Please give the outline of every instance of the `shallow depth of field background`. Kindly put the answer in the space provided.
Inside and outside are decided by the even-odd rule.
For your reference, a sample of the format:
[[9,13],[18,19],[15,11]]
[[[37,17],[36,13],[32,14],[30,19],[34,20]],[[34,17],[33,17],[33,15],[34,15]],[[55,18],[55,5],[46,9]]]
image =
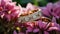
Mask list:
[[26,3],[31,3],[38,6],[45,6],[47,3],[52,2],[53,3],[59,1],[57,0],[13,0],[14,3],[14,1],[17,2],[17,6],[19,4],[23,7],[24,7],[28,4]]

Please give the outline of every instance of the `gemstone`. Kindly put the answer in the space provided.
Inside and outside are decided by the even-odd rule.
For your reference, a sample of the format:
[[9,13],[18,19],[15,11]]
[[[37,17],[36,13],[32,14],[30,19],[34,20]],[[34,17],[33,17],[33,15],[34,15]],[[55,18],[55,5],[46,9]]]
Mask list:
[[25,21],[29,21],[29,17],[25,17]]

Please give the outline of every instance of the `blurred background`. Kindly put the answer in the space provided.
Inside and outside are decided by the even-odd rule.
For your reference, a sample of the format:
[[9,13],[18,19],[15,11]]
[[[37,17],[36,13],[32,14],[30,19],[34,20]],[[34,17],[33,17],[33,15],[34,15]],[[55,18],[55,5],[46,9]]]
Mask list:
[[22,7],[26,7],[27,3],[32,3],[33,5],[40,6],[45,6],[47,3],[52,2],[53,3],[59,1],[57,0],[13,0],[14,3],[14,1],[17,2],[17,6],[19,3]]

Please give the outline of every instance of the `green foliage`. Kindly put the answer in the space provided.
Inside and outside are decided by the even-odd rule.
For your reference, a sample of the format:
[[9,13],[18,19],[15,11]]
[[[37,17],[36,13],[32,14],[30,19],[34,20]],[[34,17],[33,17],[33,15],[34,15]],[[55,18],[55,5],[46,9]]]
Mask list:
[[53,2],[53,3],[59,0],[12,0],[16,2],[17,2],[17,6],[19,4],[23,6],[24,7],[28,4],[26,3],[31,3],[37,6],[37,5],[41,6],[45,6],[48,2]]

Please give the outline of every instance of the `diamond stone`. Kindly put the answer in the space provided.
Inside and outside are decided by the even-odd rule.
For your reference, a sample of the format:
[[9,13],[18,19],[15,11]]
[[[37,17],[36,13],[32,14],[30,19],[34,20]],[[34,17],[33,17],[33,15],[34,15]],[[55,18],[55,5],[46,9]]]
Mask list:
[[29,21],[29,17],[25,17],[25,21]]
[[33,18],[36,18],[38,16],[34,15],[33,14]]

